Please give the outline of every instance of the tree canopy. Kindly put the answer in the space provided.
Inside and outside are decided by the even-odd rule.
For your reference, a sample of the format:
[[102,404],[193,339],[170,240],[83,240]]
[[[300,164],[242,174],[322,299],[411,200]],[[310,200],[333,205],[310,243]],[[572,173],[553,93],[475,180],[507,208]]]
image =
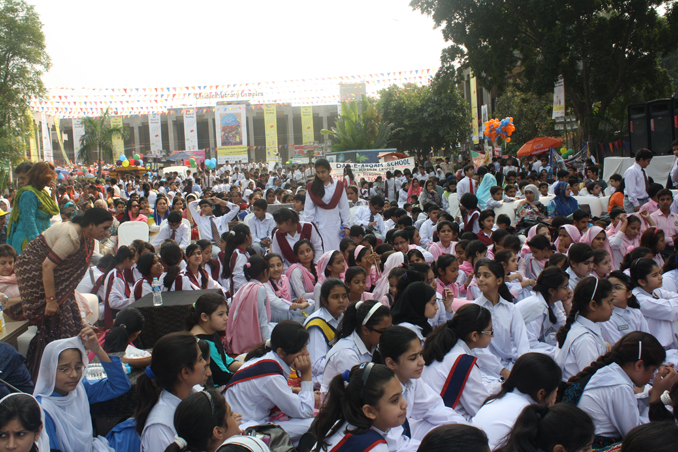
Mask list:
[[664,93],[672,91],[667,71],[660,66],[660,59],[678,48],[678,9],[673,2],[666,0],[622,0],[590,1],[570,0],[535,2],[527,0],[412,0],[411,6],[430,16],[441,29],[446,40],[453,43],[443,51],[441,59],[445,74],[458,75],[469,66],[485,87],[504,87],[508,75],[519,70],[526,89],[538,95],[552,92],[554,84],[561,74],[564,78],[566,101],[580,122],[584,139],[591,140],[610,106],[620,94],[631,91]]
[[92,152],[96,151],[96,161],[98,165],[98,174],[100,178],[102,174],[101,165],[102,157],[113,161],[113,137],[120,136],[123,140],[127,138],[127,131],[122,127],[111,127],[109,110],[108,107],[101,117],[85,117],[80,120],[84,129],[84,133],[81,139],[81,143],[75,143],[77,154],[77,159],[86,164],[92,164]]

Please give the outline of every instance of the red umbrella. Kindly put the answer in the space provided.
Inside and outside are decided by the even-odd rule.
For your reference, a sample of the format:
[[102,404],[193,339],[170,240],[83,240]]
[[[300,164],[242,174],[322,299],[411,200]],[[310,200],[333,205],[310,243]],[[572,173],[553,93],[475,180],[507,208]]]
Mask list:
[[517,157],[527,156],[541,153],[546,151],[550,148],[556,148],[562,145],[562,141],[559,139],[551,137],[538,137],[529,141],[522,146],[517,153]]

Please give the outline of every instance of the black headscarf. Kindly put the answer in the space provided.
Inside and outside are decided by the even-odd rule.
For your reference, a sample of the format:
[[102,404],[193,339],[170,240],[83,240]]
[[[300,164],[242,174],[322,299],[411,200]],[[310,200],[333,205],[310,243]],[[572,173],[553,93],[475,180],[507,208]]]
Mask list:
[[392,310],[392,323],[395,325],[406,322],[421,327],[424,338],[432,331],[432,327],[425,316],[425,308],[427,303],[435,296],[436,292],[430,285],[423,282],[415,282],[407,287],[397,301]]

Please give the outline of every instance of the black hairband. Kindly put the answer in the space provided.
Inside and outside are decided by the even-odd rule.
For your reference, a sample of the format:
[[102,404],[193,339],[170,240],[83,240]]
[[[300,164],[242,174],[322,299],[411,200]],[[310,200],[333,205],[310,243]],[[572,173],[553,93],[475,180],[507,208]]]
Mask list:
[[364,389],[367,383],[369,376],[374,364],[371,362],[367,363],[362,363],[359,368],[364,370],[364,372],[362,378],[362,386],[360,390],[360,399],[362,400],[364,396]]

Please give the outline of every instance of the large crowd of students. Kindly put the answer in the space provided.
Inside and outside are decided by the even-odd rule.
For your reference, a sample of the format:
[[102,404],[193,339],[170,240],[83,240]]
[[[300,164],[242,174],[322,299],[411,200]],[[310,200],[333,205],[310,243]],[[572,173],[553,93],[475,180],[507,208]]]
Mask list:
[[[549,159],[500,159],[477,169],[466,161],[457,169],[448,159],[423,159],[412,169],[390,171],[372,181],[356,180],[348,164],[342,177],[334,177],[328,160],[269,171],[265,165],[239,162],[211,170],[99,180],[87,184],[58,178],[51,163],[24,163],[15,170],[20,188],[0,200],[0,296],[6,316],[39,326],[26,360],[8,344],[1,344],[0,449],[27,452],[63,451],[224,452],[288,450],[272,437],[282,436],[301,451],[349,451],[582,452],[606,449],[628,452],[673,450],[678,438],[673,406],[678,399],[678,283],[678,196],[646,176],[651,151],[639,151],[627,174],[600,180],[601,169],[590,161],[582,168],[549,167]],[[102,438],[93,428],[89,404],[108,401],[129,391],[132,385],[118,356],[140,336],[146,319],[133,303],[151,293],[156,278],[163,292],[209,289],[190,308],[184,329],[162,336],[145,357],[123,360],[144,371],[136,380],[137,405],[133,415]],[[129,221],[149,224],[149,238],[118,246],[120,225]],[[574,196],[601,197],[606,188],[609,208],[596,218]],[[92,313],[81,294],[93,294],[99,299],[98,329],[84,319]],[[93,358],[100,362],[106,377],[90,381],[85,376]],[[516,218],[500,213],[510,206]]]

